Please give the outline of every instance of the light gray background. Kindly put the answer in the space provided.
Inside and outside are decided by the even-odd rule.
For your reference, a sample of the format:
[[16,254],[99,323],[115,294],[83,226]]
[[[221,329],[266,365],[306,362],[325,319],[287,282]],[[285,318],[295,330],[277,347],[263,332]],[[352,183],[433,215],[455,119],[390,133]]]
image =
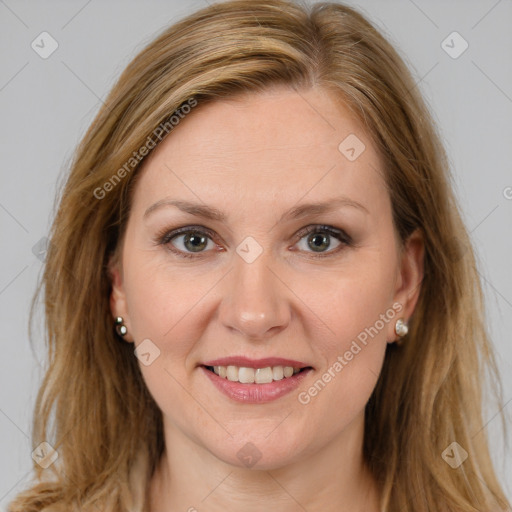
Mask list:
[[[35,334],[35,353],[31,351],[27,331],[29,304],[43,264],[33,253],[33,246],[48,233],[57,187],[66,172],[71,154],[124,66],[163,28],[192,11],[207,5],[206,0],[190,1],[44,1],[0,0],[0,117],[1,164],[0,210],[1,244],[0,287],[0,328],[1,344],[0,371],[0,505],[2,509],[29,480],[31,467],[31,416],[44,358],[43,334],[40,327]],[[438,122],[453,166],[456,191],[481,262],[480,270],[487,298],[489,323],[496,349],[504,386],[505,411],[509,425],[512,417],[512,279],[510,269],[512,258],[512,187],[511,157],[512,133],[512,0],[453,1],[413,0],[390,1],[362,0],[346,2],[362,11],[383,30],[407,61]],[[512,500],[512,452],[504,450],[496,405],[488,401],[484,425],[490,436],[498,474]],[[58,50],[44,60],[30,47],[33,40],[45,30],[58,42]],[[470,44],[467,50],[455,60],[446,53],[440,44],[455,30]]]

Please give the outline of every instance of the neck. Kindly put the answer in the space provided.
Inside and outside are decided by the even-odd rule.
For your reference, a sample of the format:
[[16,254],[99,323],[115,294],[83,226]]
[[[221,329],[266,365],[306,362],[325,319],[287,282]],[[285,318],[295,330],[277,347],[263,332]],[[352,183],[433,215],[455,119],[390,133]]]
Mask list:
[[317,510],[343,512],[379,512],[377,484],[364,463],[362,453],[363,418],[359,418],[348,427],[343,434],[312,454],[304,454],[293,463],[265,470],[236,467],[221,460],[204,447],[200,446],[172,425],[166,425],[165,432],[166,447],[173,447],[165,450],[150,483],[149,492],[150,512],[170,511],[185,511],[194,512],[205,509],[211,512],[225,511],[231,506],[249,512],[265,510],[269,512],[295,512],[299,510]]

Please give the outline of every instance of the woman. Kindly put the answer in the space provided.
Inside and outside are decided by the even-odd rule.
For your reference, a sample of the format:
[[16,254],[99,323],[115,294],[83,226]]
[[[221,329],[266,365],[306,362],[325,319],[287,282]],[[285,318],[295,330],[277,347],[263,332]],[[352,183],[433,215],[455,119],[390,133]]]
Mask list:
[[242,1],[214,4],[172,26],[134,59],[123,73],[79,147],[54,224],[43,281],[51,362],[36,403],[34,436],[36,483],[12,502],[9,511],[136,511],[183,510],[490,511],[510,509],[490,460],[481,413],[483,370],[496,370],[482,312],[482,297],[473,251],[452,192],[446,156],[428,112],[403,61],[377,30],[354,9],[330,2],[309,8],[282,0]]

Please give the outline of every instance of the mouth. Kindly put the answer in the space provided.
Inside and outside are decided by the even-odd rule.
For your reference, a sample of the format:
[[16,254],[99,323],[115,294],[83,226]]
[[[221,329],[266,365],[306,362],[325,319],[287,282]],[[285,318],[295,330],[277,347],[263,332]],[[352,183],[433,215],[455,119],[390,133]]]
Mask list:
[[311,366],[299,366],[279,365],[256,367],[229,365],[201,365],[207,370],[215,374],[219,377],[226,380],[243,384],[267,384],[291,378],[297,374],[313,369]]
[[315,368],[296,361],[274,358],[252,360],[242,357],[236,358],[226,358],[208,362],[198,366],[214,387],[234,402],[246,404],[261,404],[273,401],[285,396],[298,388]]

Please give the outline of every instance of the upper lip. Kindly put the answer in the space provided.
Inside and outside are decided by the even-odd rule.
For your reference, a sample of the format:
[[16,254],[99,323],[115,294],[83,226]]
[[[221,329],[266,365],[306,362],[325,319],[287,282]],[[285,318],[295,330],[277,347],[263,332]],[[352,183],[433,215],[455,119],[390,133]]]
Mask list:
[[262,368],[276,366],[288,366],[296,368],[300,368],[311,367],[308,364],[295,360],[276,357],[270,357],[258,359],[253,359],[243,356],[230,356],[208,361],[203,363],[204,366],[233,366],[253,368]]

